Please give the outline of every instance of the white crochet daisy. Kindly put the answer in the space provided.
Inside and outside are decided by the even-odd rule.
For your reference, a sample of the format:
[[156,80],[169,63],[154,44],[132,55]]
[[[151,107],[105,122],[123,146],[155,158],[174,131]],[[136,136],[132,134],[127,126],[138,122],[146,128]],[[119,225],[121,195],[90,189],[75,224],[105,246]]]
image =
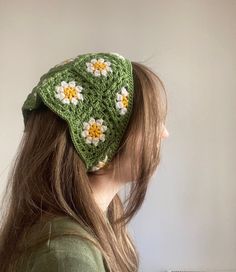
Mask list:
[[61,100],[63,102],[61,103],[68,104],[72,103],[77,106],[78,100],[83,100],[83,96],[81,93],[81,92],[83,89],[83,87],[76,85],[75,81],[71,81],[67,83],[66,81],[62,81],[60,85],[55,87],[56,90],[55,97]]
[[103,119],[99,119],[95,120],[94,118],[89,118],[91,119],[87,122],[83,122],[83,131],[81,134],[82,137],[84,137],[87,144],[93,144],[96,146],[98,145],[99,141],[105,142],[105,134],[102,132],[105,132],[107,130],[107,126],[103,125],[104,120]]
[[119,110],[121,115],[123,115],[127,112],[128,102],[128,96],[129,94],[125,87],[122,87],[119,92],[117,92],[116,104],[116,108]]
[[96,171],[105,166],[106,162],[107,162],[108,156],[106,155],[104,159],[101,161],[99,161],[97,165],[92,167],[91,171]]
[[115,52],[110,52],[110,54],[112,54],[123,60],[125,60],[125,58],[121,55]]
[[108,61],[106,61],[102,58],[96,59],[95,58],[88,62],[86,63],[87,69],[87,71],[91,73],[95,76],[101,76],[101,75],[106,77],[108,73],[108,72],[112,72],[111,65],[112,64]]

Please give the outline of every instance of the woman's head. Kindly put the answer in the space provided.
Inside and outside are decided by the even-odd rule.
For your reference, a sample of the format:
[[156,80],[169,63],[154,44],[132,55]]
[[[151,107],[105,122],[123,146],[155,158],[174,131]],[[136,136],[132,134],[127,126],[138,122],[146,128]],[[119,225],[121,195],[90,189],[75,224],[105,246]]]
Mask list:
[[[8,252],[14,252],[16,241],[21,239],[29,227],[43,216],[67,215],[73,218],[91,233],[91,240],[102,252],[111,271],[137,271],[138,263],[138,253],[126,229],[126,225],[142,205],[149,181],[160,161],[161,140],[163,136],[163,125],[166,119],[167,109],[167,103],[164,85],[156,74],[144,64],[132,62],[134,85],[134,97],[132,113],[128,125],[115,155],[108,165],[95,172],[88,172],[83,161],[74,148],[67,123],[45,106],[31,112],[27,121],[24,134],[20,143],[15,162],[9,175],[8,190],[5,196],[5,220],[2,224],[0,250],[0,263],[4,263],[6,268],[10,262],[14,262],[14,256],[8,256]],[[120,197],[117,193],[108,206],[107,215],[109,221],[108,225],[92,194],[91,179],[96,176],[102,176],[109,173],[120,182],[126,183],[132,180],[128,196],[125,201],[126,207],[125,209]]]
[[120,176],[120,181],[124,183],[131,181],[136,181],[138,176],[140,177],[142,171],[147,173],[145,175],[151,177],[157,166],[160,160],[159,154],[160,156],[161,141],[169,136],[169,134],[165,125],[167,113],[167,99],[164,85],[158,76],[150,68],[143,64],[135,62],[132,62],[133,75],[134,81],[134,99],[131,118],[118,150],[112,161],[99,170],[91,174],[92,176],[97,175],[103,175],[110,174],[112,169],[113,176]]

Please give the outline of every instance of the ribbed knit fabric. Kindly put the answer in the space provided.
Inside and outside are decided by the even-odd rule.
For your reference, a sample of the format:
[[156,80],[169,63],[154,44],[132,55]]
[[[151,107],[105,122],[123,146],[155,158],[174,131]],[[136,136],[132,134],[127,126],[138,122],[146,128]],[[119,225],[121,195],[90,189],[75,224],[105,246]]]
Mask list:
[[85,164],[88,171],[95,171],[106,165],[113,157],[118,149],[120,142],[128,124],[132,111],[134,86],[131,61],[116,53],[87,53],[65,61],[51,68],[46,74],[42,75],[39,82],[27,97],[22,107],[22,111],[25,125],[31,111],[39,108],[43,105],[45,105],[68,123],[69,128],[72,141],[76,150]]
[[[63,235],[66,230],[76,230],[85,235],[86,231],[76,222],[68,217],[57,217],[50,220],[45,224],[45,222],[40,222],[34,225],[27,237],[20,246],[32,246],[41,237],[47,237],[47,241],[30,248],[30,254],[23,254],[19,259],[19,264],[16,272],[105,272],[109,271],[103,258],[101,253],[92,243],[72,235]],[[54,233],[60,234],[60,237],[51,238]]]

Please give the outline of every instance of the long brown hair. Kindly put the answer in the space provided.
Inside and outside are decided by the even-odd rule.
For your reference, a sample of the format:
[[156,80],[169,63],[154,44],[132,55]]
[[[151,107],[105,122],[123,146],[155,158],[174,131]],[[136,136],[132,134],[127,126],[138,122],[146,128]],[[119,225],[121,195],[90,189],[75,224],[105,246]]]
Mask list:
[[[134,94],[133,109],[130,121],[123,137],[118,151],[109,165],[114,171],[119,171],[120,161],[126,156],[130,156],[132,163],[132,180],[129,193],[123,203],[117,193],[108,206],[107,214],[108,222],[94,200],[89,180],[91,173],[87,173],[85,166],[72,144],[67,124],[45,106],[32,112],[29,117],[11,169],[8,175],[8,181],[2,204],[2,218],[0,234],[0,270],[4,272],[17,271],[17,257],[22,253],[17,245],[30,227],[45,215],[49,216],[65,215],[71,217],[90,233],[89,240],[100,249],[105,259],[108,269],[112,272],[123,272],[138,271],[139,265],[139,254],[132,239],[127,230],[127,225],[134,215],[140,209],[145,197],[149,181],[160,161],[161,138],[162,126],[166,119],[167,109],[166,91],[161,80],[152,70],[142,63],[132,62],[134,81]],[[134,145],[138,140],[138,135],[141,135],[140,157],[135,156]],[[99,170],[93,174],[99,174]]]

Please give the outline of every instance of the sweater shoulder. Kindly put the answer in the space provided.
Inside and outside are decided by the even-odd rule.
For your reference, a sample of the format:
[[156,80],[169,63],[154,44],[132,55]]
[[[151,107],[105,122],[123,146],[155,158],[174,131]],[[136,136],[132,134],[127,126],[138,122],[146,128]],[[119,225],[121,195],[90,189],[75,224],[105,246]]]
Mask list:
[[[26,241],[31,248],[30,252],[22,263],[23,265],[23,271],[31,272],[52,271],[66,271],[70,272],[85,271],[105,271],[104,260],[101,253],[95,245],[91,241],[84,239],[88,234],[77,222],[67,217],[56,217],[56,218],[34,225]],[[45,241],[37,245],[36,241],[38,241],[42,238]],[[76,234],[82,235],[82,237]]]

